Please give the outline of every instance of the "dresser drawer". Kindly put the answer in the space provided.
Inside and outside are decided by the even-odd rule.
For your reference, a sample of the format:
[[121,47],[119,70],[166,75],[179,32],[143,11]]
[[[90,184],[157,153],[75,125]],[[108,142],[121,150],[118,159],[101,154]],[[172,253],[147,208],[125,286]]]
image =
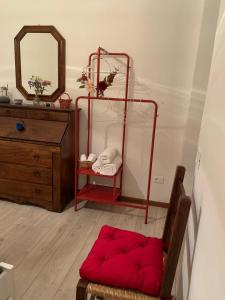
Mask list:
[[[67,123],[52,121],[37,120],[29,119],[22,119],[12,118],[0,117],[0,137],[5,138],[23,140],[35,141],[47,143],[51,143],[60,144],[67,127]],[[20,131],[17,130],[16,125],[23,122],[24,130]]]
[[35,107],[31,109],[27,108],[23,108],[19,106],[17,107],[0,107],[0,116],[7,117],[23,118],[44,120],[55,121],[68,122],[69,120],[69,113],[65,112],[57,111],[52,111],[47,109],[43,110],[35,108]]
[[47,208],[51,208],[52,204],[52,187],[43,185],[29,183],[25,183],[21,184],[21,182],[0,179],[0,198],[12,200],[20,202],[27,202],[40,205],[45,207]]
[[49,148],[47,147],[42,147],[38,145],[26,143],[14,142],[0,141],[0,162],[12,163],[17,164],[21,164],[25,165],[43,167],[52,168],[52,152],[46,148]]
[[26,110],[19,109],[15,108],[1,107],[0,108],[0,116],[7,117],[25,118],[27,117],[27,115]]
[[68,113],[60,112],[56,112],[43,110],[38,111],[32,110],[27,110],[27,118],[34,119],[46,120],[55,121],[68,122],[69,118],[69,114]]
[[52,173],[51,169],[38,167],[33,167],[24,165],[0,162],[0,179],[7,179],[33,183],[35,183],[47,185],[52,185]]

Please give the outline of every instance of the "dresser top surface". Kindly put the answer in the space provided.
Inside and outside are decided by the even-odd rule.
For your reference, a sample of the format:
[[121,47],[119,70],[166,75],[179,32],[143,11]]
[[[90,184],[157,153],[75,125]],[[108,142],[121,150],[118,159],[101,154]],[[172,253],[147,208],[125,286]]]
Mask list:
[[22,109],[40,110],[47,111],[67,112],[73,112],[74,110],[74,108],[72,107],[68,109],[62,109],[59,107],[51,107],[41,106],[43,105],[36,106],[32,104],[24,104],[20,105],[12,104],[8,104],[0,103],[0,107]]

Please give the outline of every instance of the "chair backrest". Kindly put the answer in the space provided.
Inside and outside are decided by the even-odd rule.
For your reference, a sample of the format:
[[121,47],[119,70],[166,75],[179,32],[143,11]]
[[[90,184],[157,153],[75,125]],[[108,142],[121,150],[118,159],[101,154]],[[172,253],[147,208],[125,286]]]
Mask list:
[[170,298],[174,280],[177,266],[181,249],[184,236],[189,214],[191,203],[190,197],[186,196],[185,191],[183,184],[183,181],[185,173],[185,168],[179,165],[176,170],[170,201],[169,207],[165,224],[163,236],[163,241],[165,254],[164,273],[160,293],[160,298]]

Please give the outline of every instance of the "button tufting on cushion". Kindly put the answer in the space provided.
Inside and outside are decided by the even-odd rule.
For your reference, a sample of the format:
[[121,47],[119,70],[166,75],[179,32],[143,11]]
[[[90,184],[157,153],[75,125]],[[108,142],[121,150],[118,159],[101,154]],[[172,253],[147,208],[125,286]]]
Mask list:
[[88,256],[81,266],[80,273],[81,277],[97,283],[108,285],[120,288],[136,289],[144,293],[156,296],[158,295],[161,283],[163,271],[163,261],[162,240],[157,238],[146,237],[140,234],[130,231],[122,230],[105,225],[103,226],[95,243]]
[[105,261],[105,258],[104,257],[100,257],[98,258],[101,263]]
[[127,253],[127,250],[126,249],[122,249],[119,251],[123,254]]

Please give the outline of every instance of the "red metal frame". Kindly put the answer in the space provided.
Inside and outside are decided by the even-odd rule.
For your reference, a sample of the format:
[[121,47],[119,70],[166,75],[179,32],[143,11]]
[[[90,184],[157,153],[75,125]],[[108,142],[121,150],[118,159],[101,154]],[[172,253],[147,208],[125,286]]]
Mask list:
[[[124,206],[143,209],[145,210],[145,223],[147,223],[150,200],[151,180],[154,148],[156,127],[157,116],[158,106],[156,102],[152,100],[143,100],[142,99],[140,103],[153,105],[154,109],[154,114],[152,130],[152,134],[150,150],[148,182],[147,190],[146,205],[135,204],[119,201],[118,202],[119,198],[122,194],[122,185],[120,184],[118,189],[116,186],[116,180],[118,175],[122,176],[123,164],[115,176],[104,176],[95,173],[91,170],[83,169],[79,169],[78,163],[79,157],[79,138],[78,121],[78,117],[79,101],[84,100],[93,101],[97,100],[102,101],[113,101],[126,102],[126,107],[129,102],[134,102],[139,103],[140,101],[139,99],[129,99],[97,97],[81,96],[76,99],[75,104],[75,115],[76,113],[75,122],[76,122],[75,127],[75,196],[74,198],[75,210],[77,210],[77,206],[79,202],[87,200],[97,202],[106,203],[114,205]],[[113,188],[108,187],[93,185],[87,183],[79,192],[78,187],[78,178],[79,174],[87,175],[87,177],[92,176],[108,177],[109,179],[113,179]],[[124,147],[125,142],[125,138],[123,138],[122,142]]]
[[[157,116],[158,106],[156,102],[152,100],[128,99],[129,72],[130,64],[130,57],[125,53],[110,53],[100,47],[99,47],[97,52],[90,54],[89,59],[89,67],[91,67],[93,58],[97,56],[97,87],[100,79],[100,60],[102,55],[125,57],[127,59],[126,70],[126,76],[125,93],[124,98],[116,98],[100,97],[98,91],[97,92],[95,97],[89,95],[87,96],[81,96],[76,99],[75,104],[75,156],[75,193],[74,200],[75,210],[78,210],[78,203],[82,201],[90,201],[106,203],[113,205],[125,206],[134,208],[145,209],[145,223],[147,223],[150,200],[150,193],[153,157],[155,137]],[[126,130],[127,108],[129,102],[134,102],[153,105],[154,109],[154,116],[152,130],[152,135],[150,151],[149,172],[148,177],[148,181],[146,203],[145,205],[129,203],[122,201],[118,201],[120,196],[122,195],[123,171],[123,164],[114,176],[104,176],[96,173],[89,169],[79,169],[78,165],[79,157],[79,137],[78,110],[79,106],[78,103],[82,100],[88,101],[88,105],[87,128],[88,132],[87,139],[87,156],[90,152],[91,134],[91,102],[96,100],[105,101],[109,101],[124,102],[123,128],[122,143],[122,148],[121,152],[122,160],[124,163],[124,158],[126,135]],[[99,185],[93,185],[89,183],[90,176],[106,177],[113,180],[113,187],[107,187]],[[79,192],[78,187],[78,177],[82,174],[87,176],[86,184]],[[116,186],[118,176],[119,178],[119,187]],[[89,68],[89,78],[91,78],[91,73]]]

